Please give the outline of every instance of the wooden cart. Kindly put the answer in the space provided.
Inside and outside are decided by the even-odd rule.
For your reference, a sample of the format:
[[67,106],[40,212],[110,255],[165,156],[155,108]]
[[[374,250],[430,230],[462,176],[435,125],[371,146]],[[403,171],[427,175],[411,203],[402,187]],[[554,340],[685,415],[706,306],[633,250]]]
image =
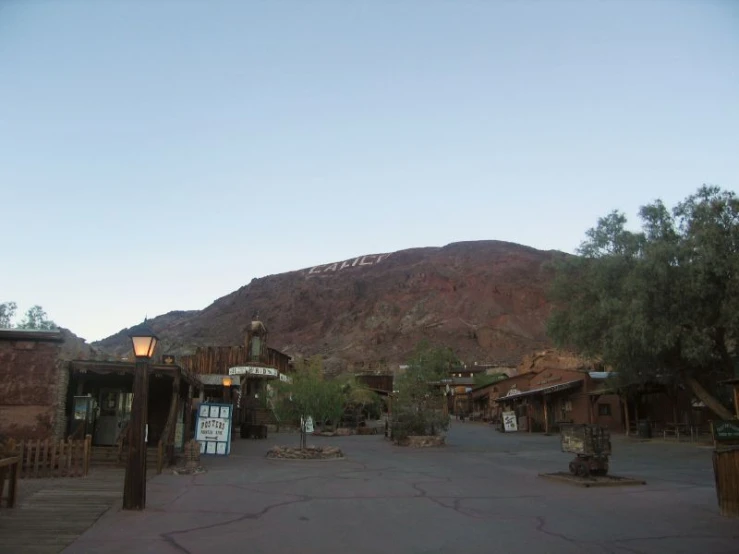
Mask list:
[[563,452],[571,453],[576,455],[569,465],[570,472],[580,477],[587,477],[591,475],[607,475],[609,466],[608,461],[611,452],[610,431],[597,425],[585,424],[578,425],[570,424],[561,426],[561,447]]

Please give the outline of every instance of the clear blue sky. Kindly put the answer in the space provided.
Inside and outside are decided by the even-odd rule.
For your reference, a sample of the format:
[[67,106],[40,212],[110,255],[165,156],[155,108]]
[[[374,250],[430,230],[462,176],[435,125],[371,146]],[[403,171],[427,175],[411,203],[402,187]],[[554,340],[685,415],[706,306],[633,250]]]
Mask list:
[[4,237],[0,283],[0,301],[15,300],[21,309],[40,303],[54,320],[91,341],[171,309],[198,309],[258,277],[372,253],[476,239],[498,239],[573,252],[598,217],[618,208],[633,216],[640,205],[659,197],[672,204],[709,182],[736,191],[739,174],[739,1],[514,1],[350,0],[242,1],[0,1],[0,186]]

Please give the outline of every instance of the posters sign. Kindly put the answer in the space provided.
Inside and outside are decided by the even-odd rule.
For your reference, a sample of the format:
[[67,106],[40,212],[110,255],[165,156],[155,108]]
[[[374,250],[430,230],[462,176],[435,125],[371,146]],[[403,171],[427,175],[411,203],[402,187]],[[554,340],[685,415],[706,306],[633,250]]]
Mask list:
[[503,412],[502,417],[503,417],[504,431],[507,432],[513,432],[518,430],[517,420],[515,412],[511,411],[507,412]]
[[222,455],[226,455],[230,454],[230,445],[232,418],[233,406],[229,404],[221,404],[205,403],[200,405],[196,425],[196,433],[195,438],[200,444],[201,450],[201,454]]

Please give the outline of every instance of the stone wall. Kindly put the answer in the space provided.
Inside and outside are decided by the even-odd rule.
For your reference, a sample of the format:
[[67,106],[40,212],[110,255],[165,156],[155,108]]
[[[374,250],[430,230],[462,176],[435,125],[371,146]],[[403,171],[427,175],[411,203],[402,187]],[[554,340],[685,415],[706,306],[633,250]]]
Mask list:
[[46,333],[2,330],[0,334],[0,434],[19,439],[42,439],[58,436],[59,430],[63,433],[64,417],[64,397],[66,390],[66,383],[62,374],[66,374],[66,369],[58,361],[63,339],[59,333],[45,332]]

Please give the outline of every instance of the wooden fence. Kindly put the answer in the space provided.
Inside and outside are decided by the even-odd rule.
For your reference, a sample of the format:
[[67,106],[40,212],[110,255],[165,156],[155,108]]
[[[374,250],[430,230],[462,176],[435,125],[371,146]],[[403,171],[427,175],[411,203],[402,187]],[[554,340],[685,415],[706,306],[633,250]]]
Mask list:
[[73,477],[82,477],[88,474],[90,464],[91,448],[91,435],[87,435],[84,439],[76,440],[28,440],[20,442],[18,446],[19,470],[19,477],[24,478]]
[[[14,508],[17,489],[17,482],[19,475],[19,457],[9,457],[0,459],[0,508],[2,508],[4,499],[8,508]],[[8,484],[6,495],[5,488],[6,479]]]

